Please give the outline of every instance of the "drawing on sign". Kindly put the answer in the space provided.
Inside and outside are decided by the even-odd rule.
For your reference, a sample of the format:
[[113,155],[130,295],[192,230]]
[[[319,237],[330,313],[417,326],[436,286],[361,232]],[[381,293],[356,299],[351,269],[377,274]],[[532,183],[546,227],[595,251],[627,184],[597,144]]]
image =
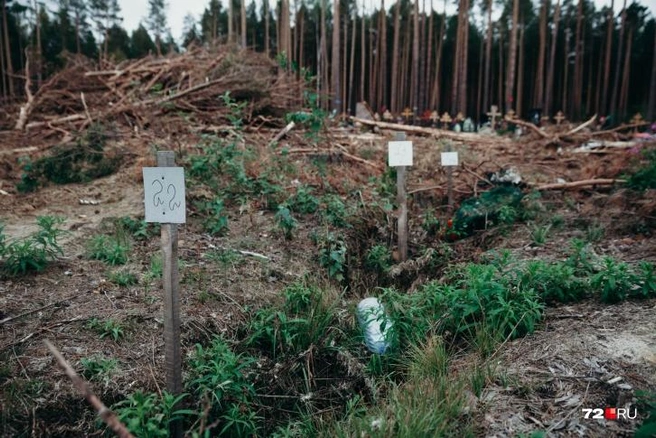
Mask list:
[[184,181],[184,173],[182,167],[160,167],[158,168],[143,168],[144,184],[145,198],[144,196],[146,222],[173,223],[185,223],[186,219],[186,211]]
[[412,141],[392,141],[387,145],[389,146],[388,153],[388,159],[390,167],[401,166],[413,166],[413,156]]
[[442,153],[441,154],[441,162],[442,166],[458,166],[458,153],[456,152],[444,152]]

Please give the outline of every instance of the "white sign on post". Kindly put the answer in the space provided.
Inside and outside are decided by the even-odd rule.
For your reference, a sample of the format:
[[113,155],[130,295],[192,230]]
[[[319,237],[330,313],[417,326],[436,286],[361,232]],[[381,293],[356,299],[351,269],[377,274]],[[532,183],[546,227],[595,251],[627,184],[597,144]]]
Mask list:
[[143,173],[145,198],[144,196],[145,214],[145,222],[172,223],[186,223],[186,212],[185,191],[184,172],[182,167],[143,167]]
[[441,155],[441,165],[444,166],[458,166],[458,153],[456,152],[442,152]]
[[411,141],[391,141],[388,145],[388,159],[390,167],[403,166],[413,166],[413,149]]

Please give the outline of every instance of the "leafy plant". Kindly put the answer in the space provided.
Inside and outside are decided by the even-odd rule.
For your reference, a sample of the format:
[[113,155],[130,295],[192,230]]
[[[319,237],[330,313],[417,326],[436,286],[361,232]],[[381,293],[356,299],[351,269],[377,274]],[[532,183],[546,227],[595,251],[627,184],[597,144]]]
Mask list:
[[118,361],[115,359],[110,359],[100,356],[87,358],[81,358],[80,363],[83,369],[82,374],[84,377],[90,380],[100,380],[107,386],[111,380],[112,377],[118,369]]
[[136,275],[129,271],[114,271],[109,274],[108,277],[111,282],[119,286],[124,287],[130,286],[134,285],[138,283],[138,279]]
[[346,219],[347,215],[346,206],[339,196],[332,194],[323,195],[322,202],[323,206],[322,215],[325,220],[330,224],[337,227],[345,227],[349,224]]
[[293,236],[293,231],[297,228],[298,224],[296,220],[291,214],[290,209],[283,205],[280,205],[276,214],[275,219],[278,226],[283,232],[286,240],[291,240]]
[[592,287],[601,292],[601,300],[606,303],[616,303],[624,300],[632,293],[633,287],[637,282],[637,278],[626,263],[618,262],[609,257],[605,257],[603,262],[604,264],[603,269],[592,277],[591,282]]
[[129,247],[127,243],[116,237],[104,235],[97,235],[93,237],[88,246],[88,254],[89,258],[103,261],[111,265],[120,265],[125,264],[128,260],[128,255]]
[[440,221],[434,215],[431,210],[426,210],[422,218],[422,222],[421,226],[426,232],[428,236],[436,236],[439,232],[441,225]]
[[176,396],[163,391],[161,397],[155,393],[146,394],[141,391],[137,391],[112,407],[121,422],[136,436],[143,438],[151,438],[168,437],[170,432],[170,426],[172,422],[195,416],[195,412],[190,410],[176,408],[188,394]]
[[365,267],[374,271],[379,275],[385,274],[389,269],[393,263],[392,255],[391,252],[387,246],[378,244],[370,248],[367,253],[365,259]]
[[656,188],[656,150],[652,149],[643,151],[643,158],[647,161],[633,173],[629,175],[626,183],[627,187],[640,191],[652,188]]
[[575,268],[565,263],[549,263],[537,260],[529,262],[522,270],[519,280],[522,287],[529,289],[534,289],[546,303],[559,302],[566,303],[579,301],[585,297],[590,288],[589,281],[580,278],[575,275]]
[[301,214],[311,214],[316,212],[319,207],[319,200],[312,194],[313,188],[303,185],[298,186],[295,194],[287,200],[286,204],[291,211]]
[[156,236],[160,231],[160,225],[156,223],[149,223],[144,220],[135,219],[128,216],[124,216],[118,219],[118,225],[130,233],[132,237],[138,240],[144,240]]
[[605,229],[602,225],[595,221],[595,222],[591,224],[587,227],[585,235],[587,241],[593,243],[601,241],[603,238],[605,233]]
[[26,274],[30,272],[41,272],[52,261],[64,252],[57,241],[64,232],[59,227],[65,219],[51,216],[38,216],[37,220],[38,230],[25,238],[7,242],[1,227],[0,230],[0,273],[4,276],[13,277]]
[[541,246],[545,244],[546,240],[550,227],[550,225],[534,225],[531,230],[531,237],[534,245]]
[[112,339],[117,342],[126,335],[120,323],[110,318],[106,320],[102,321],[94,317],[89,320],[87,324],[87,328],[95,331],[99,334],[101,339],[108,337]]
[[328,271],[328,276],[335,279],[340,282],[345,280],[346,266],[346,259],[347,247],[343,239],[334,235],[333,233],[328,233],[319,243],[319,264]]
[[228,219],[226,215],[223,200],[216,198],[216,199],[204,205],[203,210],[207,217],[204,222],[204,227],[207,232],[214,235],[223,236],[228,230]]

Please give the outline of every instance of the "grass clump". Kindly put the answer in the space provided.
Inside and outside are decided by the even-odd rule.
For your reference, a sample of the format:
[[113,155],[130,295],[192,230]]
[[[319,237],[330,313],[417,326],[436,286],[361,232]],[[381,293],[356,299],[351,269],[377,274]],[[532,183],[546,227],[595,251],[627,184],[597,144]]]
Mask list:
[[102,235],[95,235],[88,244],[88,257],[91,259],[103,261],[111,265],[122,265],[127,263],[129,247],[127,242],[123,239],[114,236]]
[[332,233],[328,233],[318,242],[319,248],[319,263],[327,272],[329,277],[341,282],[345,281],[346,277],[346,263],[347,247],[343,238]]
[[109,273],[108,277],[110,281],[118,286],[125,287],[136,285],[138,281],[137,275],[129,271],[116,271]]
[[645,150],[642,155],[645,161],[637,170],[628,176],[626,186],[632,189],[639,191],[656,188],[656,149],[651,149],[649,150]]
[[41,272],[63,252],[58,240],[64,232],[59,226],[64,222],[63,218],[48,216],[39,216],[37,220],[38,230],[25,238],[8,241],[3,232],[4,227],[0,226],[0,277],[16,277],[32,272]]
[[118,361],[115,359],[111,359],[99,356],[95,356],[97,357],[83,358],[79,361],[82,367],[82,375],[89,380],[102,381],[106,387],[111,381],[113,376],[118,370]]
[[101,339],[110,338],[116,342],[125,337],[125,332],[123,326],[119,322],[112,319],[101,320],[95,317],[90,319],[87,323],[86,327],[89,329],[94,331],[99,334]]
[[284,236],[286,240],[291,240],[293,237],[293,232],[298,226],[298,221],[293,217],[289,208],[284,205],[280,205],[277,212],[275,216],[276,226],[282,231]]
[[119,419],[134,436],[151,438],[168,437],[170,432],[170,423],[195,415],[194,411],[176,408],[187,395],[183,394],[177,397],[164,391],[161,395],[154,393],[148,394],[138,391],[129,396],[124,400],[112,406],[112,410],[116,413]]

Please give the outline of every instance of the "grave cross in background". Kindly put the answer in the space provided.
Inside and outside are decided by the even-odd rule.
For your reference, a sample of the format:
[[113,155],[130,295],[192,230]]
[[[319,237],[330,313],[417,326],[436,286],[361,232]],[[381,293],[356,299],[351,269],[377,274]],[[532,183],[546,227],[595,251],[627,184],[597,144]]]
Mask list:
[[565,118],[564,114],[562,111],[558,111],[555,117],[553,118],[556,120],[557,124],[558,125],[562,124],[561,123]]
[[443,129],[447,129],[448,128],[448,124],[451,123],[452,119],[448,112],[445,112],[442,116],[440,120],[441,121],[443,125],[442,126]]
[[465,117],[462,112],[458,112],[456,116],[456,122],[460,122],[464,120],[465,118]]
[[436,110],[432,111],[429,118],[432,122],[433,127],[434,126],[437,126],[437,122],[439,121],[439,116],[437,112]]
[[386,110],[383,114],[383,120],[387,122],[389,122],[393,121],[393,117],[389,110]]
[[414,113],[412,112],[410,108],[406,107],[403,112],[402,115],[404,118],[406,123],[408,123],[409,119],[413,116]]
[[498,112],[498,108],[495,104],[491,106],[491,111],[487,114],[490,118],[491,119],[491,123],[492,129],[495,129],[496,123],[496,118],[502,114]]
[[516,118],[516,114],[514,110],[512,109],[510,109],[507,113],[505,117],[510,120],[514,120]]

